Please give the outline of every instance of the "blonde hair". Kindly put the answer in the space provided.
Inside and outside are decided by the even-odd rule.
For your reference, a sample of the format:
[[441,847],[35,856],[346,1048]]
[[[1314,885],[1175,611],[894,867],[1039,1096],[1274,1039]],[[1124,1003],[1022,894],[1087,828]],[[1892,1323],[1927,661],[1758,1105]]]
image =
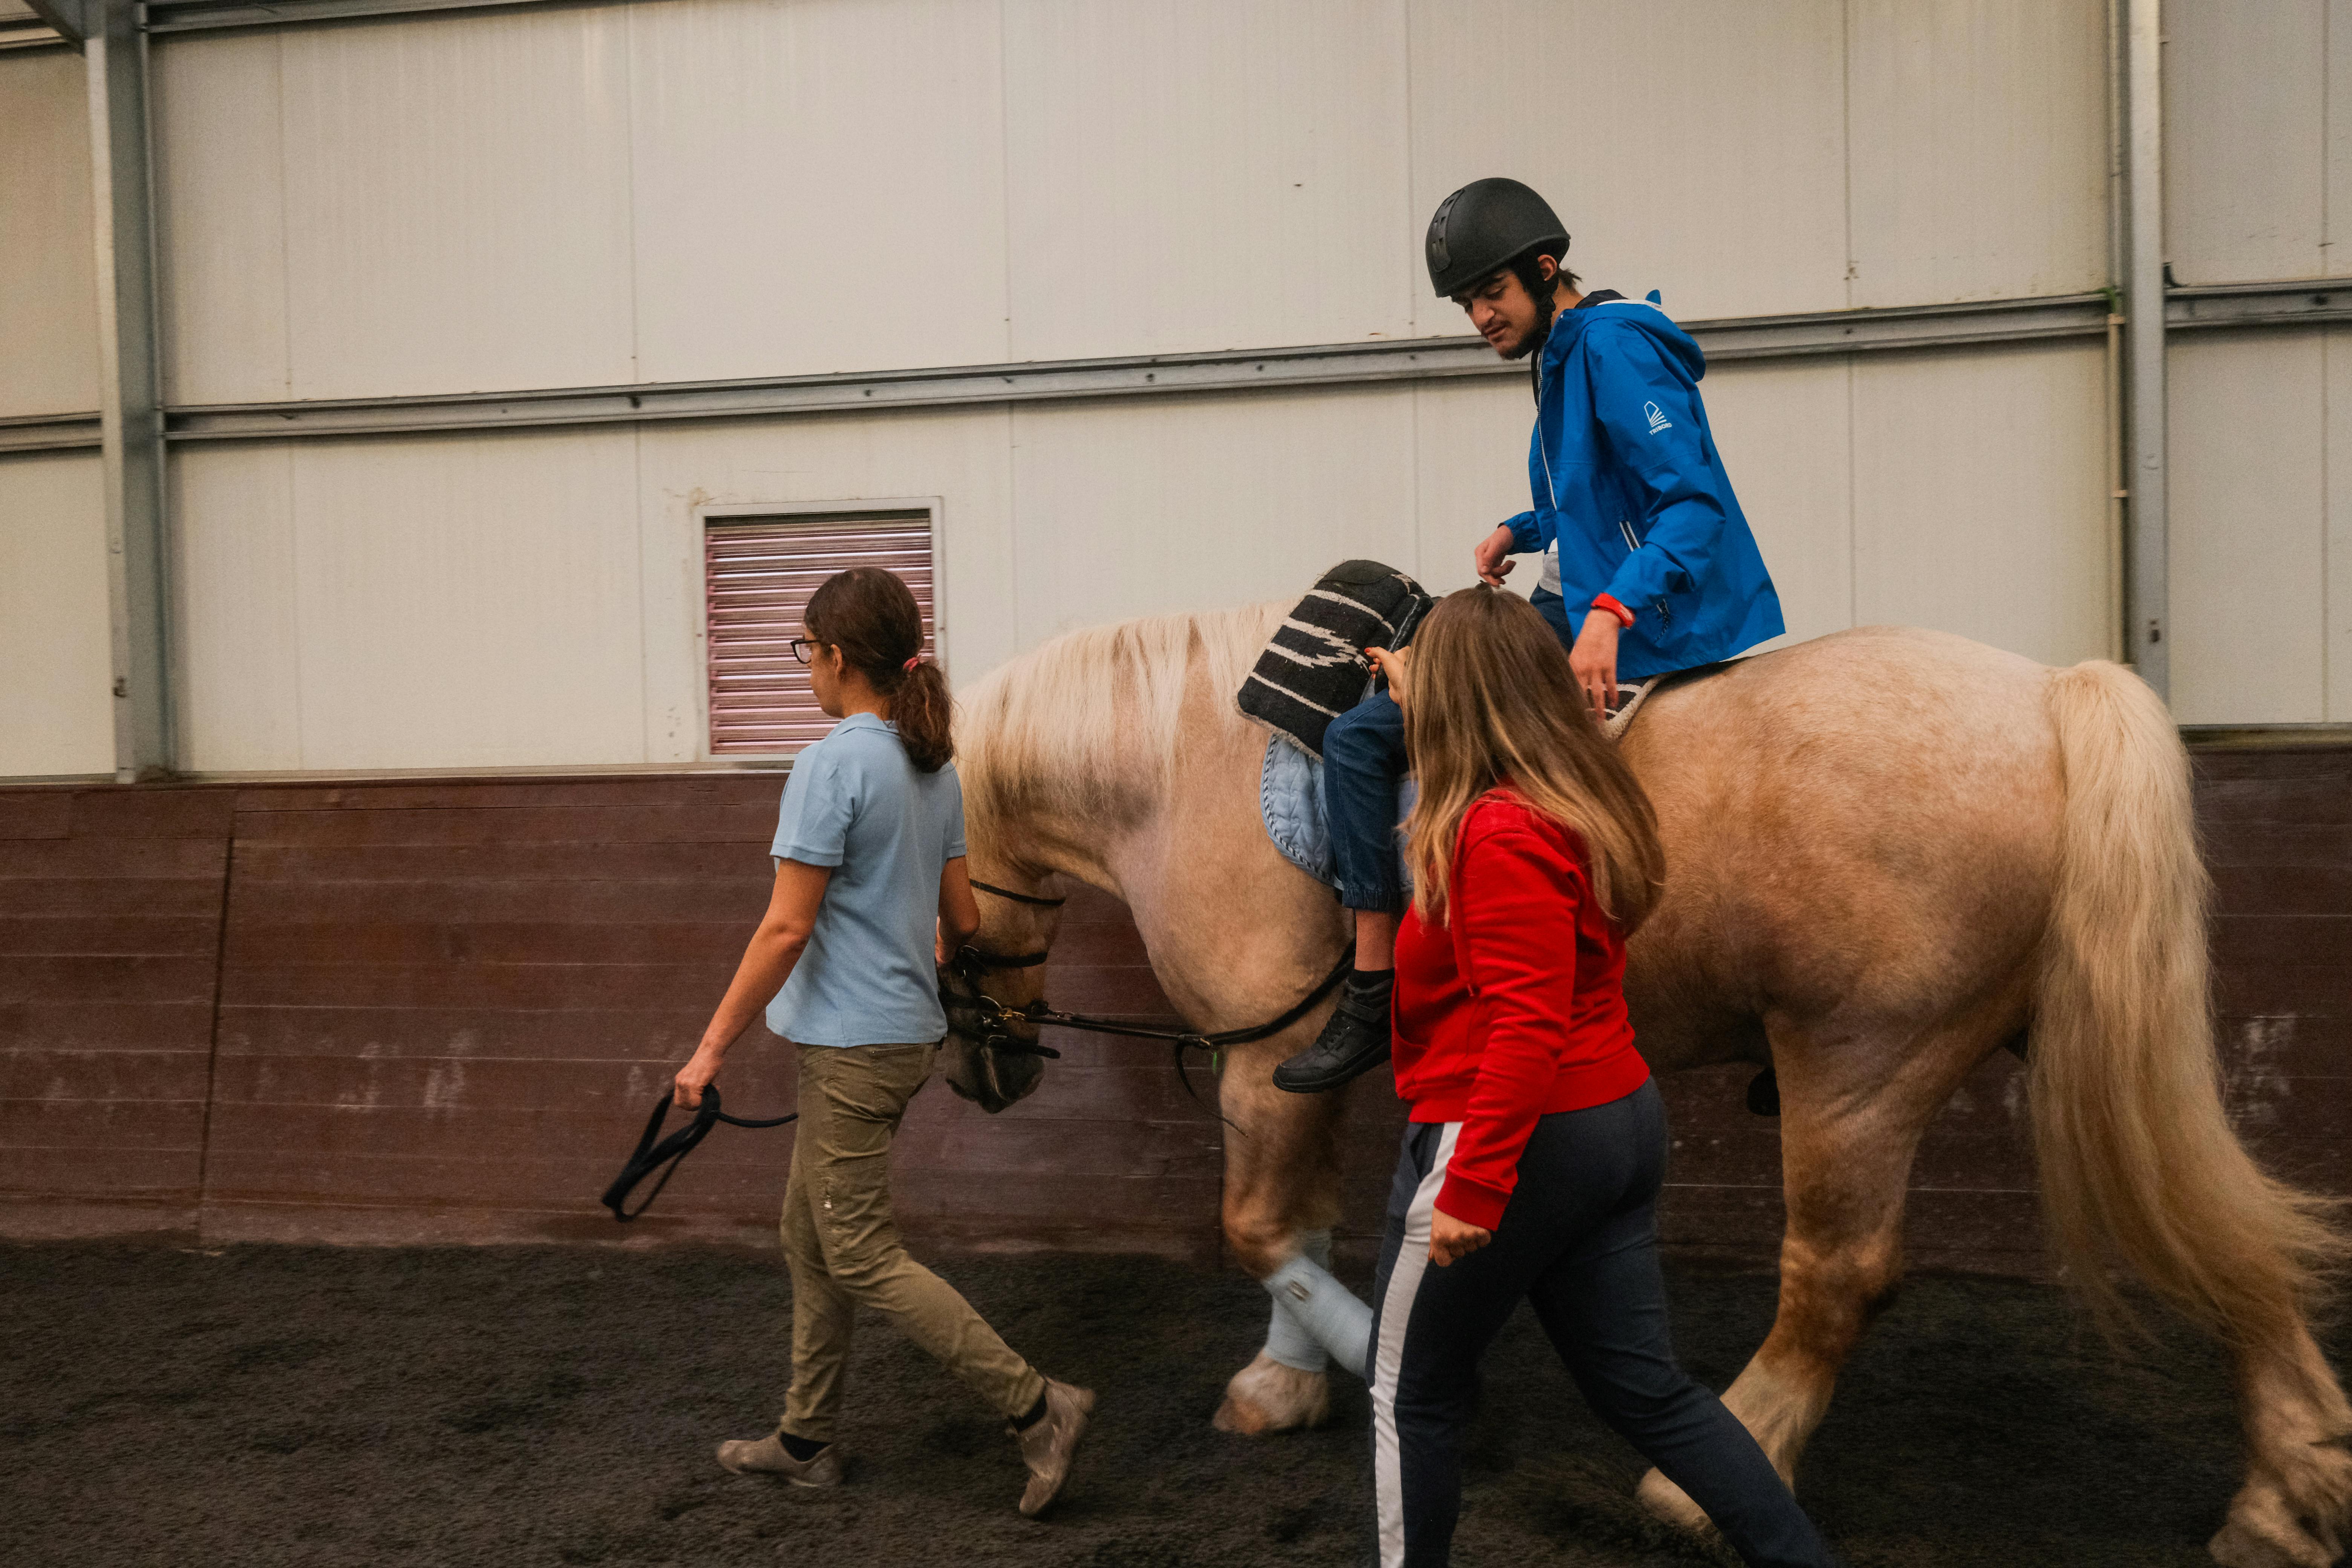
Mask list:
[[1027,812],[1117,823],[1138,821],[1163,798],[1172,778],[1187,702],[1210,700],[1221,719],[1241,724],[1231,700],[1285,612],[1281,605],[1258,605],[1234,610],[1165,616],[1084,628],[1063,635],[999,668],[961,695],[958,765],[969,818],[982,827]]
[[1615,749],[1601,736],[1572,675],[1567,655],[1539,613],[1515,594],[1481,586],[1448,595],[1426,616],[1412,646],[1406,704],[1406,743],[1420,791],[1405,826],[1405,859],[1414,884],[1414,909],[1425,920],[1444,921],[1454,858],[1465,816],[1477,798],[1498,786],[1510,787],[1531,807],[1581,837],[1593,896],[1628,935],[1652,910],[1663,883],[1664,861],[1653,805]]

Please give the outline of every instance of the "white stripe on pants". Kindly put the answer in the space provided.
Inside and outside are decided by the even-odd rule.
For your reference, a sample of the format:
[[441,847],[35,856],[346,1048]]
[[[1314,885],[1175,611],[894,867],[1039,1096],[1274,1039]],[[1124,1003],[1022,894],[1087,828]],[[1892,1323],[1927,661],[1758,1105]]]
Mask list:
[[1444,1123],[1431,1170],[1421,1182],[1408,1211],[1402,1246],[1381,1305],[1378,1338],[1373,1350],[1370,1383],[1374,1424],[1374,1455],[1379,1542],[1382,1568],[1397,1568],[1404,1562],[1405,1536],[1400,1449],[1394,1411],[1399,1370],[1413,1300],[1427,1267],[1434,1201],[1443,1184],[1462,1124]]

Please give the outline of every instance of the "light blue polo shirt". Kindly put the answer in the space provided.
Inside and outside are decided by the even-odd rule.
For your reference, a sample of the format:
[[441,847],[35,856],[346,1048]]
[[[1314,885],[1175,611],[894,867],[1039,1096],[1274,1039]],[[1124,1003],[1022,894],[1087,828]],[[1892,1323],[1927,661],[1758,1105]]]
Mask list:
[[796,756],[783,795],[772,856],[834,868],[808,945],[765,1016],[772,1031],[798,1044],[833,1047],[934,1042],[947,1033],[934,968],[935,926],[943,866],[966,853],[961,786],[951,763],[929,775],[913,767],[893,724],[864,713],[852,715]]

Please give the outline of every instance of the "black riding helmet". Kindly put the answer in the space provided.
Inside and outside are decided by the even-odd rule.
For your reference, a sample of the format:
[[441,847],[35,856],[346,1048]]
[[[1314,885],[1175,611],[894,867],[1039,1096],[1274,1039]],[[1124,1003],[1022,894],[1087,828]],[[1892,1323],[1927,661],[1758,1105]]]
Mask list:
[[1424,254],[1433,285],[1439,298],[1451,298],[1533,250],[1563,259],[1570,237],[1548,203],[1536,191],[1515,180],[1496,177],[1477,180],[1455,191],[1438,205],[1428,230]]

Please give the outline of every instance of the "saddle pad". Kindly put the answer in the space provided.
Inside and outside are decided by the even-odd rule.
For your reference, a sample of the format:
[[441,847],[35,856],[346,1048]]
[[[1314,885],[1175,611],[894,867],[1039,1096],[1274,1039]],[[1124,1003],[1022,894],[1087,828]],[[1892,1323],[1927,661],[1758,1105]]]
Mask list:
[[1402,647],[1433,600],[1412,577],[1380,562],[1347,561],[1329,570],[1291,611],[1260,655],[1235,700],[1240,711],[1316,760],[1320,758],[1328,723],[1364,697],[1371,688],[1372,668],[1362,651],[1365,647]]
[[[1262,814],[1269,837],[1286,859],[1315,879],[1336,889],[1339,879],[1319,792],[1323,763],[1302,752],[1282,734],[1268,737],[1262,770],[1261,787]],[[1402,823],[1417,797],[1417,782],[1410,778],[1400,780],[1395,818]],[[1402,842],[1397,848],[1402,870]]]

